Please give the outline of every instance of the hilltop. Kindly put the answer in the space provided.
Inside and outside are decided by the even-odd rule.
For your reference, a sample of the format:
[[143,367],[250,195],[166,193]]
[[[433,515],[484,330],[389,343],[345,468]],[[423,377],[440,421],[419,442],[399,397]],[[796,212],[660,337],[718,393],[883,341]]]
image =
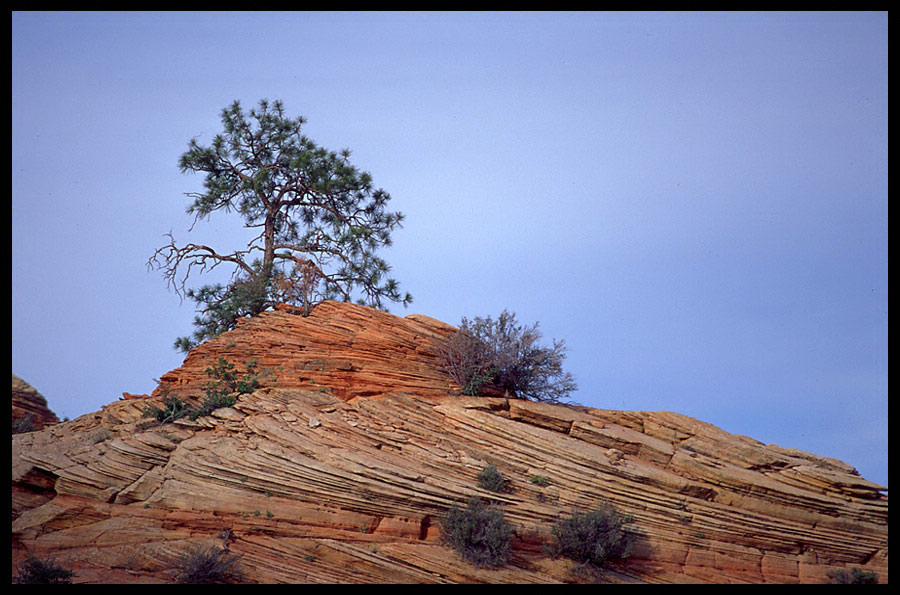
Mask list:
[[[627,529],[635,538],[631,557],[608,568],[599,579],[608,582],[822,583],[830,569],[857,568],[877,572],[881,583],[888,582],[888,498],[883,487],[866,480],[847,463],[761,442],[673,412],[620,411],[492,397],[462,397],[438,363],[437,346],[455,332],[454,327],[420,314],[400,317],[362,306],[326,301],[305,318],[282,309],[241,321],[237,328],[192,349],[182,366],[163,375],[153,395],[125,394],[99,411],[12,438],[12,541],[14,566],[28,555],[51,558],[76,572],[76,583],[173,583],[175,560],[193,544],[224,548],[239,557],[245,582],[410,583],[478,582],[501,583],[552,583],[585,580],[573,562],[546,553],[553,522],[575,509],[587,510],[608,501],[629,518]],[[511,563],[500,569],[474,568],[440,542],[440,516],[472,496],[498,501],[514,530]],[[165,424],[144,415],[150,406],[161,408],[173,396],[198,404],[211,380],[209,371],[224,360],[255,381],[233,404],[192,420],[187,416]],[[478,486],[478,473],[491,463],[509,480],[509,491],[494,494]]]

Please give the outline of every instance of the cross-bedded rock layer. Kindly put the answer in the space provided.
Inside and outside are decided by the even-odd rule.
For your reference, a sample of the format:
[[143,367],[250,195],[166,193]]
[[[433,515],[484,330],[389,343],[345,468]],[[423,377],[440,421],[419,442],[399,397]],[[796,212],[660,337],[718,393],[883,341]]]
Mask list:
[[[52,557],[84,582],[172,582],[174,559],[192,543],[226,547],[238,557],[247,582],[417,583],[466,582],[564,582],[584,578],[571,562],[546,555],[552,524],[561,516],[609,501],[630,518],[635,544],[631,558],[610,568],[601,579],[617,582],[824,582],[829,568],[864,568],[888,582],[887,494],[842,462],[755,441],[675,413],[614,411],[495,398],[458,396],[436,364],[434,342],[448,336],[454,328],[420,315],[401,318],[360,306],[326,302],[307,319],[284,312],[268,312],[193,350],[182,367],[161,378],[170,394],[199,394],[209,379],[204,370],[220,356],[236,363],[254,359],[264,386],[206,417],[161,425],[142,415],[149,403],[162,404],[162,393],[112,402],[102,411],[13,439],[13,561],[30,554]],[[450,507],[474,495],[500,501],[515,531],[511,564],[498,570],[475,569],[439,543],[439,517]],[[510,480],[511,492],[498,494],[479,489],[476,475],[491,462]]]

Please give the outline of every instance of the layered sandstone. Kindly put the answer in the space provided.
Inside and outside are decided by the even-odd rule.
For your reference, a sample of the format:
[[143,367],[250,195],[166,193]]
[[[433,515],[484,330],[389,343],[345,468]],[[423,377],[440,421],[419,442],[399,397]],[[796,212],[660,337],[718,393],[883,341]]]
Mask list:
[[412,315],[402,318],[371,308],[336,302],[323,302],[307,318],[282,309],[256,317],[241,319],[235,332],[225,333],[194,348],[189,354],[181,367],[162,376],[154,396],[167,392],[183,395],[201,395],[210,379],[207,369],[223,357],[243,373],[249,365],[259,369],[262,382],[282,388],[324,389],[343,401],[358,397],[379,396],[392,392],[429,396],[446,395],[452,388],[449,378],[435,365],[437,345],[455,331],[453,327],[426,316]]
[[[246,582],[413,583],[476,582],[555,583],[583,579],[568,560],[550,558],[545,552],[553,522],[575,508],[588,509],[608,500],[630,517],[636,544],[631,558],[610,568],[600,579],[614,582],[823,583],[830,568],[861,568],[877,572],[881,582],[888,582],[887,495],[845,463],[755,441],[675,413],[618,411],[458,395],[436,364],[434,344],[454,329],[421,315],[401,318],[359,306],[325,303],[307,319],[284,312],[269,312],[194,350],[181,367],[161,378],[166,390],[140,399],[131,394],[95,413],[13,439],[13,561],[30,554],[49,556],[75,571],[80,582],[172,582],[174,559],[192,543],[226,547],[240,558]],[[439,543],[439,517],[450,507],[474,495],[501,501],[515,532],[511,564],[498,570],[474,569]],[[265,386],[206,417],[161,425],[141,415],[149,404],[161,404],[164,394],[195,394],[208,380],[204,370],[220,356],[237,363],[254,359]],[[479,489],[476,475],[491,462],[510,480],[512,491],[500,495]]]
[[59,423],[57,416],[50,410],[46,398],[32,386],[14,374],[12,374],[11,409],[11,417],[15,428],[23,430],[40,430],[49,425]]

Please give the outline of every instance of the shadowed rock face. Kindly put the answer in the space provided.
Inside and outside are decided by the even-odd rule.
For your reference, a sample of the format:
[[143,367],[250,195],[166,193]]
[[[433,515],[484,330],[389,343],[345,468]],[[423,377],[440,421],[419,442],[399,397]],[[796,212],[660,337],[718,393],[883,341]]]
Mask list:
[[[572,562],[545,554],[553,521],[577,508],[584,510],[608,501],[633,520],[626,527],[636,536],[632,556],[608,569],[600,579],[615,582],[825,582],[829,568],[865,568],[888,580],[887,495],[842,462],[762,443],[675,413],[613,411],[494,398],[460,397],[436,364],[434,342],[454,332],[450,326],[420,315],[401,318],[360,306],[326,302],[307,319],[284,312],[268,312],[193,350],[182,367],[161,377],[170,395],[198,396],[209,379],[204,370],[222,356],[238,365],[254,358],[263,388],[239,396],[236,404],[205,417],[162,425],[141,415],[149,404],[162,405],[162,390],[150,396],[129,395],[95,413],[13,439],[13,563],[30,554],[49,556],[77,573],[76,582],[172,582],[174,559],[194,543],[225,547],[238,556],[246,582],[416,583],[469,582],[553,583],[584,579]],[[498,570],[474,569],[439,542],[441,514],[474,495],[500,501],[515,532],[511,565]],[[508,478],[511,491],[498,495],[478,487],[477,475],[490,462]]]
[[22,379],[12,374],[11,416],[15,427],[23,431],[34,430],[40,430],[49,425],[59,423],[57,416],[49,409],[48,404],[44,396]]

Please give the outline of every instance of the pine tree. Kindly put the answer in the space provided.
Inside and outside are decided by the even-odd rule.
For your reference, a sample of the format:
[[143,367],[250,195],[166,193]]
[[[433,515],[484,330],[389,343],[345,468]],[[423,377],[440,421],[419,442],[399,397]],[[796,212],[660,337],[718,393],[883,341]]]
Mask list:
[[[237,212],[246,227],[260,232],[246,247],[226,254],[203,244],[176,245],[174,237],[168,233],[169,243],[153,252],[147,266],[161,270],[174,292],[197,303],[194,336],[178,338],[174,346],[186,352],[201,341],[233,328],[239,317],[256,315],[280,302],[296,304],[305,316],[322,300],[354,301],[383,309],[386,301],[411,303],[411,295],[401,294],[396,280],[387,277],[390,267],[375,251],[391,244],[391,232],[402,224],[403,214],[386,210],[390,197],[384,190],[374,188],[370,173],[360,171],[349,162],[350,151],[333,152],[318,146],[301,132],[306,119],[286,117],[282,103],[262,100],[257,108],[245,112],[237,101],[220,113],[224,131],[213,138],[210,146],[201,146],[195,137],[178,162],[182,173],[205,173],[203,192],[186,193],[191,202],[187,210],[197,222],[209,219],[214,212]],[[231,283],[188,288],[186,283],[192,274],[208,272],[224,264],[232,269]]]

